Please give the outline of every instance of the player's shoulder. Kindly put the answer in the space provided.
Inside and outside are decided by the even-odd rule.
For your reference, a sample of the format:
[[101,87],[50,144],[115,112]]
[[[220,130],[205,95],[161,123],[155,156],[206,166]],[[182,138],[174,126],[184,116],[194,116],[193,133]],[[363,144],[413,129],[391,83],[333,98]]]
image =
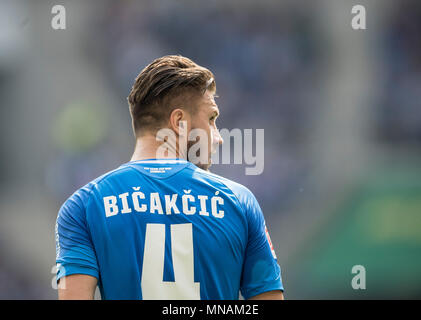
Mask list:
[[232,193],[238,200],[243,208],[247,208],[250,204],[257,201],[253,193],[250,189],[243,185],[227,178],[211,172],[203,170],[199,168],[195,167],[194,170],[197,178],[202,179],[209,183],[211,183],[217,187],[218,185],[222,185],[229,189]]
[[109,171],[94,179],[89,182],[75,191],[66,201],[62,206],[69,205],[69,203],[74,203],[81,207],[85,207],[95,189],[100,189],[102,185],[106,185],[109,180],[117,177],[119,179],[124,175],[128,174],[132,169],[129,167],[121,166]]

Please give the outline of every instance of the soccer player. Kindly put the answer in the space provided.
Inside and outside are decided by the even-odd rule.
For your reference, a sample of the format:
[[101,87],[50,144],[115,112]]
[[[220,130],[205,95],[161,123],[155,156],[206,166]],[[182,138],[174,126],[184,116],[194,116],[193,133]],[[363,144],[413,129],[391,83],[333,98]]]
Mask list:
[[[240,291],[244,299],[283,299],[283,287],[280,270],[259,205],[253,194],[244,186],[209,172],[211,153],[223,142],[215,123],[219,111],[214,99],[216,88],[213,74],[207,69],[182,56],[165,56],[152,62],[138,75],[128,98],[136,142],[134,153],[130,161],[94,180],[75,192],[60,208],[56,224],[56,256],[59,299],[94,299],[95,287],[99,286],[102,299],[214,299],[238,299]],[[191,142],[186,138],[194,129],[206,134]],[[190,161],[198,152],[188,152],[199,146],[200,160]]]

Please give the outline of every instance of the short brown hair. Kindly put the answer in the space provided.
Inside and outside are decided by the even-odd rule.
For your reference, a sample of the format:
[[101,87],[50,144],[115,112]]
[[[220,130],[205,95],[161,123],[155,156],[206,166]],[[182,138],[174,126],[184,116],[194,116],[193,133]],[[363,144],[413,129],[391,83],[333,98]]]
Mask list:
[[137,77],[129,95],[128,100],[134,133],[137,135],[145,130],[158,130],[165,122],[169,117],[171,113],[177,106],[173,105],[174,98],[182,95],[188,97],[193,97],[199,94],[203,94],[208,90],[215,91],[216,87],[213,73],[205,68],[198,65],[188,58],[178,55],[167,55],[155,60],[143,69]]

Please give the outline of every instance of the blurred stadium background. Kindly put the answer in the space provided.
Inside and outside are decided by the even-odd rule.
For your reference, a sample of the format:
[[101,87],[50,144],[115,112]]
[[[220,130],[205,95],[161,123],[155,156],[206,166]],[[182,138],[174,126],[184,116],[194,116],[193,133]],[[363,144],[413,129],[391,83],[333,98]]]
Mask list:
[[[126,97],[138,72],[153,59],[166,54],[182,54],[211,69],[216,76],[221,114],[219,128],[265,128],[265,170],[261,176],[244,175],[245,165],[215,165],[211,170],[241,183],[252,190],[261,204],[282,270],[287,299],[336,299],[421,298],[421,1],[355,0],[282,1],[278,0],[146,1],[31,1],[1,0],[0,9],[0,299],[56,299],[56,292],[51,286],[55,261],[54,226],[58,208],[71,193],[94,178],[130,160],[133,143]],[[351,29],[351,7],[358,3],[367,9],[367,30]],[[57,3],[66,7],[66,30],[52,30],[51,25],[51,7]],[[367,272],[366,290],[352,290],[353,265],[364,265]]]

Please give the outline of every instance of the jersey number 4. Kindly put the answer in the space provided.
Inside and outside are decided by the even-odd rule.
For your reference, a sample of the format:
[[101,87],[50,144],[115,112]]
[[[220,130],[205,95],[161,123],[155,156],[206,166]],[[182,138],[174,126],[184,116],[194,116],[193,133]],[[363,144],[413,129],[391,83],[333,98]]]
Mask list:
[[142,278],[141,282],[143,299],[148,300],[200,300],[200,283],[194,281],[194,263],[193,244],[192,223],[170,225],[171,235],[171,244],[174,274],[175,282],[163,281],[163,277],[165,253],[165,224],[157,224],[147,223],[146,230]]

